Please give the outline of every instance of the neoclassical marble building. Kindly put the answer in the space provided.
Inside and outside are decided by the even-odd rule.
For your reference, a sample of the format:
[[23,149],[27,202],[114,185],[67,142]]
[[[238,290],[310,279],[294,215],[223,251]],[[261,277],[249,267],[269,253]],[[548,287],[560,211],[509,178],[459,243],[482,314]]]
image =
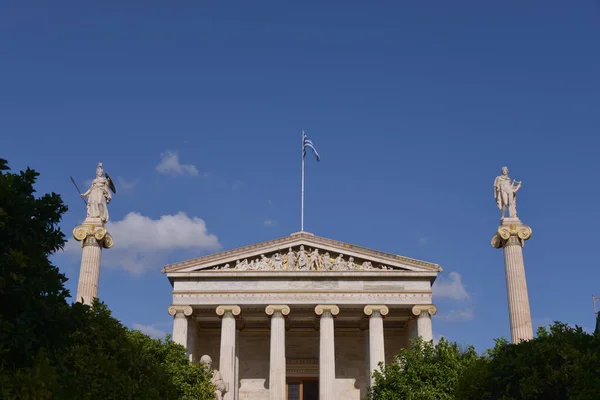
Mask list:
[[410,339],[418,335],[427,340],[432,340],[431,316],[437,312],[432,302],[432,285],[441,269],[439,265],[369,249],[301,232],[286,237],[165,266],[163,270],[173,287],[173,299],[168,311],[173,317],[173,340],[187,347],[192,362],[206,354],[212,357],[213,367],[219,370],[227,387],[223,400],[307,400],[362,399],[366,393],[372,372],[381,362],[389,363],[400,348],[407,347]]

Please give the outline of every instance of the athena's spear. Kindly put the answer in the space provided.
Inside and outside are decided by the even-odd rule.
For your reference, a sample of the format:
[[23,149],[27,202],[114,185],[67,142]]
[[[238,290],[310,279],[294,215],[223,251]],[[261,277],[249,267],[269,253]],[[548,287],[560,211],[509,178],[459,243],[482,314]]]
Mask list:
[[[70,178],[73,184],[77,190],[80,195],[81,196],[81,194],[82,194],[77,185],[75,181],[71,175]],[[87,207],[87,202],[82,196],[82,200],[86,205]]]

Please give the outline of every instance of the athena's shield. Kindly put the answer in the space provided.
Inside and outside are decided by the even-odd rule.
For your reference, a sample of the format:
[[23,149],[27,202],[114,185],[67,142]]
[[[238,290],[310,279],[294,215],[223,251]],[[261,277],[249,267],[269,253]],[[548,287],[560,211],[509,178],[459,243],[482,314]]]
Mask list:
[[112,192],[116,194],[116,189],[114,185],[113,181],[107,172],[106,175],[105,173],[108,183],[109,187]]

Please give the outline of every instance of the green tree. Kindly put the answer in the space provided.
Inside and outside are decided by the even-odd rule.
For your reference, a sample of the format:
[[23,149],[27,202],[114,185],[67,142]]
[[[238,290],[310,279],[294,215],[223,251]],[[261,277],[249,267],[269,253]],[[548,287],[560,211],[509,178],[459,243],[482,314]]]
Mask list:
[[34,184],[39,174],[29,168],[17,174],[10,173],[6,160],[0,158],[0,395],[4,397],[35,398],[48,398],[55,381],[55,375],[49,359],[53,350],[64,344],[69,328],[69,307],[66,300],[70,293],[64,288],[65,277],[49,260],[49,256],[63,247],[65,240],[58,226],[61,216],[67,209],[59,195],[52,193],[36,198]]
[[146,357],[152,360],[157,360],[161,366],[162,370],[169,376],[169,382],[173,385],[170,389],[173,394],[174,398],[184,400],[213,400],[214,396],[214,388],[210,382],[211,376],[207,373],[202,364],[192,364],[188,361],[185,348],[171,340],[170,335],[164,340],[153,339],[138,331],[130,331],[129,335],[132,342],[136,343]]
[[183,399],[212,400],[214,392],[210,384],[210,379],[201,366],[193,365],[188,361],[185,348],[170,341],[155,340],[137,331],[130,331],[114,318],[104,304],[96,300],[91,308],[78,303],[74,304],[74,309],[77,313],[78,328],[71,334],[68,346],[58,360],[58,388],[54,397],[67,400],[106,399]]
[[494,349],[489,351],[487,357],[483,358],[466,370],[458,386],[457,399],[471,400],[554,399],[591,400],[600,398],[600,335],[586,334],[580,327],[572,328],[563,323],[556,322],[549,330],[542,327],[538,330],[536,338],[516,344],[509,344],[505,339],[497,340]]
[[464,370],[477,361],[479,357],[471,345],[463,352],[456,343],[451,343],[442,338],[436,346],[431,342],[424,342],[419,338],[411,343],[411,349],[402,349],[395,358],[394,362],[384,366],[382,372],[374,371],[374,384],[370,390],[367,398],[371,400],[445,400],[455,399],[454,395],[459,378]]

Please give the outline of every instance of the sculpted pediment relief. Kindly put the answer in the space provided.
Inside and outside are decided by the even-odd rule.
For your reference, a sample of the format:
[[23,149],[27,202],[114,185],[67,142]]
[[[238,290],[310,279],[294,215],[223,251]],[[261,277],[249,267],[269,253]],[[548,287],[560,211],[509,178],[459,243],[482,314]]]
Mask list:
[[362,259],[356,259],[352,256],[339,253],[333,255],[329,252],[301,245],[294,248],[290,247],[286,252],[276,252],[267,255],[263,254],[255,258],[248,258],[238,259],[233,263],[227,263],[203,269],[204,270],[225,270],[248,271],[345,271],[368,270],[392,270],[394,268],[381,264],[374,264],[370,261]]
[[214,271],[236,271],[300,271],[304,272],[315,271],[396,271],[437,272],[442,271],[438,265],[369,249],[315,236],[308,233],[298,233],[290,236],[207,256],[170,265],[164,267],[162,273]]

